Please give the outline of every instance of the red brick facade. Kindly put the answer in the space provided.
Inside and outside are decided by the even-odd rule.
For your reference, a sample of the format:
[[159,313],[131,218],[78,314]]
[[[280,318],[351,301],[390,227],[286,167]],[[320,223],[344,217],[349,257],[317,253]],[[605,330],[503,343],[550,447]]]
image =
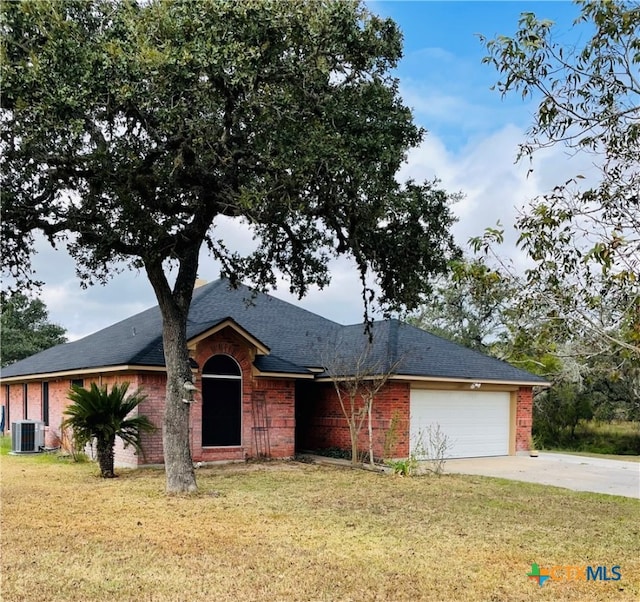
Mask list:
[[516,403],[515,432],[515,448],[516,452],[523,451],[528,451],[530,448],[532,429],[533,417],[533,392],[532,387],[521,387],[517,393]]
[[[200,395],[196,396],[197,402],[192,405],[192,450],[194,461],[242,460],[257,457],[287,458],[295,455],[295,381],[291,379],[271,378],[255,376],[252,366],[256,350],[242,337],[229,327],[220,332],[200,342],[192,355],[200,369],[214,355],[229,355],[239,364],[242,376],[242,414],[241,445],[236,447],[202,447],[202,401]],[[203,389],[200,371],[195,375],[197,389]]]
[[[197,343],[191,355],[199,367],[193,375],[197,388],[202,389],[201,369],[212,356],[222,354],[230,356],[237,362],[241,372],[241,411],[242,417],[240,445],[229,447],[202,447],[202,400],[199,392],[195,397],[196,401],[191,406],[191,448],[194,462],[234,461],[263,456],[277,458],[291,457],[298,451],[335,447],[349,450],[351,446],[348,426],[332,384],[282,377],[259,376],[253,366],[256,347],[232,328],[226,328]],[[86,387],[92,382],[110,386],[117,382],[130,382],[130,392],[141,386],[148,398],[138,407],[138,412],[147,416],[158,428],[155,432],[143,435],[144,457],[136,455],[132,448],[123,449],[121,443],[116,444],[116,461],[122,465],[157,464],[163,463],[162,428],[166,381],[163,371],[147,371],[79,375]],[[373,408],[374,453],[377,458],[409,456],[410,382],[389,381],[376,397]],[[1,403],[9,403],[7,430],[15,420],[26,418],[43,420],[43,380],[30,380],[27,384],[19,382],[5,384]],[[45,444],[50,447],[60,446],[64,437],[60,427],[72,377],[48,378],[49,415]],[[532,387],[521,387],[516,396],[515,425],[515,452],[529,449],[532,421]],[[360,449],[368,450],[367,423],[365,419],[360,435]]]
[[[65,435],[62,431],[61,426],[64,408],[69,404],[68,394],[73,379],[63,377],[55,379],[47,379],[9,385],[5,385],[5,391],[4,400],[6,400],[6,387],[9,387],[9,399],[10,403],[9,414],[6,427],[9,431],[12,423],[19,420],[25,419],[25,384],[27,396],[26,401],[27,413],[26,418],[45,421],[45,447],[57,447],[65,444]],[[82,381],[85,387],[94,382],[110,386],[116,383],[131,382],[130,390],[135,390],[139,376],[135,372],[116,375],[87,375],[77,379]],[[123,449],[121,442],[117,441],[116,446],[118,463],[134,465],[140,463],[132,448]],[[43,383],[48,383],[48,421],[45,413],[43,387]]]
[[[409,382],[389,381],[377,395],[373,405],[372,420],[373,443],[374,457],[379,458],[387,457],[394,458],[408,457],[409,453],[409,426],[410,386]],[[305,431],[299,445],[311,450],[329,448],[351,449],[351,440],[348,424],[338,398],[334,385],[330,383],[316,384],[317,392],[309,400],[297,400],[297,404],[306,401],[312,405],[298,426]],[[359,448],[363,451],[368,450],[368,424],[366,418],[359,435]]]

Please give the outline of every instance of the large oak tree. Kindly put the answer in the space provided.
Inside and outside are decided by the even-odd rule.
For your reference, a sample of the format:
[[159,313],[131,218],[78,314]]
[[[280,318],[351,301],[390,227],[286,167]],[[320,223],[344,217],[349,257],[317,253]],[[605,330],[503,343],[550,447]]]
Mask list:
[[[423,134],[402,102],[392,71],[401,55],[401,33],[391,20],[378,18],[357,2],[334,1],[202,0],[195,2],[167,0],[28,0],[4,5],[2,15],[2,184],[3,192],[2,263],[15,279],[29,280],[34,237],[40,231],[53,244],[64,244],[75,259],[79,275],[87,282],[106,280],[117,264],[145,270],[156,295],[163,318],[163,338],[168,379],[163,434],[168,492],[196,490],[188,440],[189,406],[181,402],[183,382],[192,379],[186,342],[186,322],[203,243],[221,264],[232,285],[242,278],[263,289],[274,286],[278,273],[288,277],[292,291],[302,296],[312,284],[323,286],[329,281],[328,261],[339,254],[353,257],[361,275],[366,317],[376,287],[382,308],[415,307],[429,290],[430,275],[443,271],[451,252],[449,196],[434,183],[397,183],[395,176],[408,148],[420,142]],[[244,256],[227,246],[217,228],[223,216],[240,220],[258,241],[257,251]]]

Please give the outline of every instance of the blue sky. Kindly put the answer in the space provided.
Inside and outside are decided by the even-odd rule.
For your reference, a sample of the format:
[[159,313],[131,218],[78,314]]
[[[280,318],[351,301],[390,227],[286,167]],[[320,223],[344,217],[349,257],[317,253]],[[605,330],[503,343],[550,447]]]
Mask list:
[[434,135],[439,137],[451,152],[459,152],[473,140],[498,130],[509,123],[525,130],[531,119],[531,103],[525,103],[516,95],[504,97],[490,87],[496,82],[498,74],[492,66],[481,63],[486,52],[477,35],[484,35],[488,40],[500,35],[513,35],[517,30],[518,21],[522,12],[534,12],[538,17],[553,20],[558,28],[569,37],[572,24],[578,13],[578,7],[570,2],[555,1],[545,2],[501,1],[451,1],[376,1],[368,3],[370,9],[380,15],[392,18],[400,27],[404,36],[404,56],[397,70],[403,95],[408,104],[414,108],[416,120]]
[[[518,212],[532,198],[573,174],[575,169],[559,151],[544,153],[536,160],[534,174],[527,175],[529,164],[514,165],[518,144],[524,141],[526,129],[531,122],[533,106],[513,96],[503,100],[498,92],[490,89],[499,76],[492,67],[481,63],[485,52],[476,34],[482,34],[489,38],[516,33],[519,15],[526,10],[556,22],[564,40],[575,40],[577,34],[571,27],[579,8],[570,2],[393,2],[374,0],[367,4],[372,11],[394,19],[404,33],[405,51],[397,70],[401,93],[407,105],[413,108],[416,121],[429,131],[423,144],[409,153],[408,162],[398,176],[420,181],[438,176],[447,190],[463,192],[465,198],[453,207],[459,219],[454,229],[458,244],[465,246],[470,236],[479,235],[499,220],[507,229],[505,252],[518,268],[526,264],[515,245],[516,234],[510,229]],[[156,304],[154,295],[143,273],[127,272],[117,276],[107,285],[81,289],[70,259],[60,252],[54,253],[43,247],[35,262],[39,278],[47,282],[41,294],[50,309],[50,318],[68,329],[70,337],[75,339]],[[349,261],[339,260],[332,265],[332,285],[322,291],[313,290],[302,302],[292,298],[284,280],[275,295],[342,323],[361,322],[362,309],[357,272]],[[219,266],[203,254],[199,276],[209,281],[218,278]],[[247,244],[247,232],[240,226],[227,223],[224,230],[232,243]]]

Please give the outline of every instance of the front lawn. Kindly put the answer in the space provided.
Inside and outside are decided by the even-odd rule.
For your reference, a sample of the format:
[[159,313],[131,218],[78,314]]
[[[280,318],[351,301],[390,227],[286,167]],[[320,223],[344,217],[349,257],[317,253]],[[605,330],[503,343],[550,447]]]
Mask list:
[[[252,601],[426,600],[441,601],[637,600],[640,596],[640,501],[486,478],[457,475],[411,478],[291,462],[224,466],[198,470],[199,495],[168,498],[164,493],[164,474],[157,470],[120,471],[119,479],[98,479],[96,465],[2,455],[1,486],[2,600],[47,602],[136,601]],[[548,582],[541,588],[526,576],[534,562],[544,569],[556,565],[620,565],[621,581]]]

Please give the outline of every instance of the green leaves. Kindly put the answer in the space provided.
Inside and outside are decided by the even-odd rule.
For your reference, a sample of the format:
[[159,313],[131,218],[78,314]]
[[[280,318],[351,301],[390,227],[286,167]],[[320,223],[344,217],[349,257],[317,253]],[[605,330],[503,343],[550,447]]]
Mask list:
[[106,384],[100,387],[95,383],[91,383],[89,390],[76,385],[72,386],[68,396],[72,403],[64,411],[65,418],[62,424],[63,428],[69,427],[73,429],[75,443],[81,448],[95,439],[101,444],[108,444],[111,450],[116,437],[121,438],[126,446],[131,444],[137,451],[141,451],[141,432],[154,430],[154,425],[144,416],[129,416],[147,397],[139,390],[127,396],[129,383],[114,384],[109,393]]
[[[392,70],[401,55],[401,35],[393,21],[371,15],[363,4],[349,0],[309,0],[291,3],[277,0],[124,1],[106,0],[29,0],[7,4],[2,14],[2,131],[0,135],[0,180],[4,193],[0,264],[18,280],[31,280],[30,263],[36,230],[41,230],[52,244],[65,243],[84,282],[105,281],[118,264],[145,269],[159,302],[163,319],[169,384],[189,371],[185,342],[186,320],[203,243],[220,263],[232,284],[244,279],[259,289],[272,287],[281,274],[289,279],[291,291],[302,296],[311,284],[326,285],[329,260],[336,255],[351,255],[361,272],[366,319],[373,299],[372,281],[377,281],[385,308],[414,307],[428,288],[429,277],[445,269],[446,260],[457,251],[448,232],[452,221],[447,193],[428,183],[400,185],[394,178],[409,148],[421,141],[422,132],[401,100]],[[188,474],[188,412],[169,386],[165,433],[168,474]],[[255,252],[240,255],[215,229],[221,217],[238,219],[256,239]],[[195,488],[192,480],[169,477],[169,490]],[[175,281],[170,285],[166,265],[178,266]]]
[[[554,26],[530,13],[522,14],[516,34],[483,41],[489,53],[484,60],[498,69],[500,77],[497,87],[503,94],[518,92],[537,99],[538,107],[526,141],[520,147],[520,155],[534,159],[535,151],[556,145],[570,153],[589,154],[595,169],[586,179],[581,173],[566,179],[550,192],[530,201],[517,220],[518,245],[537,265],[527,272],[527,285],[546,303],[559,304],[566,315],[580,316],[576,322],[603,335],[630,320],[638,325],[640,319],[634,307],[640,293],[637,276],[640,272],[640,163],[640,74],[638,67],[640,28],[640,11],[636,3],[619,0],[607,2],[585,0],[576,3],[580,11],[575,27],[580,46],[573,47],[556,41]],[[640,353],[637,346],[614,336],[621,346]],[[573,286],[574,294],[565,292]],[[602,323],[603,316],[612,323]]]
[[436,286],[432,297],[410,321],[416,325],[470,348],[503,357],[506,339],[513,336],[515,318],[513,309],[517,296],[517,291],[509,280],[502,277],[500,273],[488,267],[481,259],[465,257],[451,262],[449,276],[440,280]]
[[[67,245],[86,281],[106,280],[115,261],[153,269],[169,259],[187,267],[184,276],[195,274],[198,250],[204,241],[232,279],[247,279],[260,288],[271,285],[279,272],[289,276],[293,291],[303,295],[310,284],[327,282],[327,262],[334,253],[352,255],[361,269],[377,278],[390,305],[414,304],[424,284],[455,249],[447,232],[452,220],[447,204],[448,195],[429,184],[403,188],[394,179],[408,149],[419,142],[423,134],[402,102],[391,70],[401,55],[401,36],[394,22],[376,17],[358,3],[337,1],[280,2],[267,0],[247,2],[154,0],[150,2],[27,0],[8,4],[2,16],[3,85],[2,184],[6,194],[2,236],[2,265],[17,278],[28,279],[34,229]],[[249,224],[260,243],[257,253],[241,257],[211,234],[219,216],[238,218]],[[403,249],[415,257],[414,272],[404,268]],[[411,245],[399,233],[408,226],[417,244]]]
[[2,344],[0,348],[1,361],[0,365],[4,366],[39,352],[50,347],[66,342],[65,329],[57,325],[49,323],[47,309],[44,303],[39,299],[30,299],[22,293],[15,293],[11,295],[3,292],[0,296],[1,304],[1,326]]

